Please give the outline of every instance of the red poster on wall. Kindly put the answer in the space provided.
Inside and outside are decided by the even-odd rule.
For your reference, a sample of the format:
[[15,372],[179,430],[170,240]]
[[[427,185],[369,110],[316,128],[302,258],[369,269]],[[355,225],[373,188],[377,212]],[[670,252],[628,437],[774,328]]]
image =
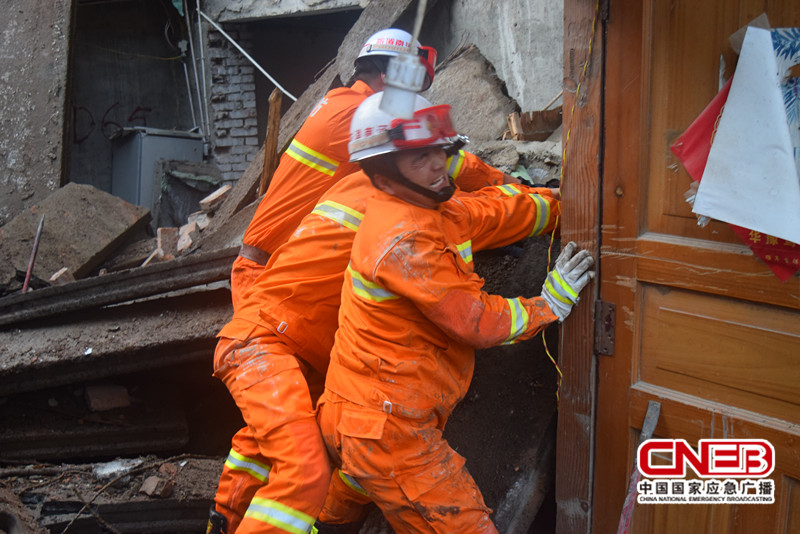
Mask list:
[[[719,120],[726,101],[731,84],[732,77],[705,109],[681,136],[673,144],[670,149],[681,162],[691,178],[699,183],[703,174]],[[783,283],[800,269],[800,245],[734,225],[730,225],[739,238],[767,265]]]

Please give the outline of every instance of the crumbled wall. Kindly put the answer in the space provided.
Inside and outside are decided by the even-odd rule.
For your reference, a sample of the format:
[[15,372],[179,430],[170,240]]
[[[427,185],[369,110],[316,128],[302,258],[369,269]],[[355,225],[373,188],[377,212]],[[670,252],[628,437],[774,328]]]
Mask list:
[[[212,29],[208,34],[206,54],[210,67],[211,82],[209,107],[212,121],[213,145],[213,154],[223,180],[229,182],[237,180],[254,158],[259,149],[255,84],[255,67],[220,33]],[[252,37],[245,27],[228,25],[224,30],[230,36],[246,51],[252,47]]]
[[563,2],[559,0],[508,0],[488,2],[484,0],[438,0],[426,16],[420,38],[423,44],[436,47],[442,59],[461,46],[467,44],[474,44],[494,67],[499,78],[505,83],[509,96],[516,100],[523,111],[541,110],[562,88],[563,29]]
[[23,209],[44,198],[60,185],[64,161],[62,141],[65,123],[65,97],[67,93],[67,64],[70,28],[72,21],[72,1],[32,2],[25,0],[10,0],[4,4],[4,13],[0,23],[1,34],[0,77],[0,227]]

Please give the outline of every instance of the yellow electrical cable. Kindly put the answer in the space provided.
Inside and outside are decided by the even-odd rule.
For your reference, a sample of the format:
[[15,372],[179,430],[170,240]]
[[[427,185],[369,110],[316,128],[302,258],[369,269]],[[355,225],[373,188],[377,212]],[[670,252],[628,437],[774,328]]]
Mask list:
[[[586,60],[585,60],[576,90],[575,96],[572,103],[567,131],[562,152],[562,162],[560,170],[559,195],[560,195],[564,177],[564,169],[567,159],[567,149],[570,139],[572,124],[574,117],[575,107],[580,95],[580,91],[592,55],[593,43],[596,32],[596,24],[599,12],[600,0],[597,0],[592,25]],[[561,402],[559,394],[563,378],[563,374],[556,360],[549,351],[545,335],[545,330],[542,330],[542,339],[546,354],[555,367],[558,374],[556,395],[557,405]],[[559,223],[560,215],[556,217],[556,223],[552,232],[550,244],[548,248],[548,258],[547,263],[549,272],[552,259],[552,250],[556,229]]]
[[149,59],[161,61],[173,61],[178,60],[183,58],[183,55],[168,57],[162,57],[146,55],[118,50],[105,47],[93,44],[87,43],[88,46],[107,52],[118,55],[136,57],[145,59]]

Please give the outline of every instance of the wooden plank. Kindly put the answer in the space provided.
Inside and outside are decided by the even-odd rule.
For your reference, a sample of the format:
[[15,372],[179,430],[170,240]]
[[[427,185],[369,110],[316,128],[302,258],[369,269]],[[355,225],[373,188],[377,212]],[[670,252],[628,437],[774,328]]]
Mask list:
[[[625,412],[629,401],[629,389],[632,382],[632,350],[637,345],[636,316],[639,288],[636,278],[636,262],[632,254],[641,227],[640,208],[646,201],[646,193],[640,181],[647,152],[646,135],[648,118],[643,113],[648,92],[649,64],[644,58],[649,42],[643,22],[647,2],[625,0],[612,3],[607,28],[604,125],[602,242],[600,294],[603,300],[617,305],[615,355],[598,357],[598,371],[595,458],[603,458],[594,465],[592,532],[615,532],[618,526],[633,458],[627,453],[639,437],[631,432]],[[640,425],[644,418],[643,411],[636,422]],[[611,256],[609,249],[620,252]]]
[[258,196],[263,195],[266,191],[272,176],[278,164],[279,157],[277,151],[278,135],[280,124],[280,111],[282,103],[282,93],[276,88],[271,93],[269,99],[269,108],[267,130],[264,146],[264,154],[262,172],[259,187]]
[[[598,214],[600,177],[599,167],[602,93],[603,42],[603,22],[599,20],[599,2],[587,0],[567,0],[564,4],[564,138],[565,156],[563,163],[562,197],[564,206],[561,230],[562,243],[573,241],[597,254],[599,250]],[[564,374],[560,395],[557,447],[556,473],[557,533],[589,532],[592,509],[591,489],[594,428],[595,371],[593,362],[594,314],[593,299],[597,286],[593,284],[585,290],[582,303],[576,307],[563,325],[560,347],[561,370]],[[589,57],[593,20],[597,20],[591,48],[591,57],[584,75],[584,64]]]
[[637,382],[630,390],[630,418],[628,422],[629,428],[640,429],[650,399],[662,403],[661,415],[654,435],[661,438],[684,439],[691,443],[695,443],[702,438],[756,438],[769,440],[776,452],[775,462],[778,470],[793,478],[800,478],[800,450],[796,445],[800,435],[800,429],[798,425],[774,418],[749,410],[738,408],[642,382]]
[[544,141],[549,137],[562,122],[562,108],[560,107],[553,110],[531,111],[522,113],[515,112],[509,115],[507,120],[508,126],[511,132],[511,139],[519,141]]
[[674,390],[800,424],[800,390],[796,387],[800,380],[797,352],[800,345],[800,324],[797,313],[789,310],[702,294],[694,291],[672,290],[659,286],[644,287],[640,308],[642,338],[638,376],[641,380]]
[[62,286],[56,286],[22,294],[16,294],[0,299],[0,326],[46,317],[57,314],[118,303],[227,279],[230,275],[231,266],[238,253],[238,246],[212,252],[186,256],[167,262],[152,264],[145,267],[116,272],[108,275],[86,279]]
[[646,233],[636,243],[635,252],[637,256],[637,273],[640,280],[735,298],[776,305],[800,310],[800,276],[795,276],[783,283],[743,244],[727,244],[676,237],[660,234]]

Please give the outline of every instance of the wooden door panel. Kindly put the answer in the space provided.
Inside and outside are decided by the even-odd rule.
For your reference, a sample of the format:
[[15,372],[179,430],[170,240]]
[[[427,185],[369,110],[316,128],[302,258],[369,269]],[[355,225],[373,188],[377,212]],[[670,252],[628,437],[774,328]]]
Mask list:
[[616,344],[613,356],[597,356],[597,398],[592,516],[592,532],[615,532],[642,423],[650,399],[662,403],[657,437],[683,439],[693,443],[702,438],[757,438],[770,440],[776,450],[776,505],[636,505],[633,533],[694,532],[729,534],[739,532],[791,532],[800,528],[800,405],[800,275],[782,283],[724,223],[716,221],[701,229],[682,196],[692,181],[669,150],[671,142],[686,129],[718,91],[722,56],[730,73],[735,56],[728,50],[728,36],[765,10],[774,26],[800,26],[800,3],[795,0],[610,0],[606,29],[604,109],[601,199],[600,298],[616,305]]
[[656,532],[690,534],[712,534],[723,531],[719,529],[722,523],[728,523],[728,511],[712,505],[667,505],[659,506],[651,505],[637,509],[632,525],[632,532]]
[[734,233],[721,231],[726,225],[717,222],[706,228],[697,228],[696,219],[683,197],[692,181],[668,148],[674,141],[706,106],[717,92],[719,81],[720,50],[730,34],[740,26],[737,10],[738,1],[730,0],[699,2],[692,0],[678,0],[673,2],[652,2],[652,24],[649,28],[652,33],[644,37],[652,43],[651,56],[653,65],[651,81],[649,142],[650,156],[647,165],[648,197],[645,226],[648,231],[721,241],[735,242]]
[[[632,389],[630,423],[632,428],[641,427],[649,400],[658,400],[662,405],[661,416],[654,435],[660,438],[684,439],[692,443],[701,438],[749,438],[768,439],[776,449],[776,469],[770,477],[775,483],[776,504],[770,505],[704,505],[697,508],[711,509],[709,513],[695,511],[696,505],[637,505],[634,515],[634,529],[630,532],[678,532],[690,534],[697,533],[795,533],[800,526],[800,440],[795,425],[751,411],[736,409],[724,404],[711,402],[699,397],[677,394],[672,390],[638,382]],[[661,528],[671,522],[688,525],[687,529],[675,530]],[[697,523],[685,522],[688,513]]]
[[781,505],[782,515],[786,517],[786,528],[783,532],[787,534],[796,532],[800,532],[800,480],[786,477],[788,478],[783,484],[786,488],[785,497],[782,501]]
[[658,286],[644,285],[641,312],[642,347],[639,356],[639,380],[659,386],[800,424],[800,323],[796,320],[797,314],[783,309]]
[[[800,310],[800,277],[795,276],[781,284],[771,271],[742,244],[715,243],[704,240],[662,234],[646,233],[637,239],[627,239],[635,253],[635,280],[671,286]],[[604,245],[603,250],[611,254],[619,253]]]

